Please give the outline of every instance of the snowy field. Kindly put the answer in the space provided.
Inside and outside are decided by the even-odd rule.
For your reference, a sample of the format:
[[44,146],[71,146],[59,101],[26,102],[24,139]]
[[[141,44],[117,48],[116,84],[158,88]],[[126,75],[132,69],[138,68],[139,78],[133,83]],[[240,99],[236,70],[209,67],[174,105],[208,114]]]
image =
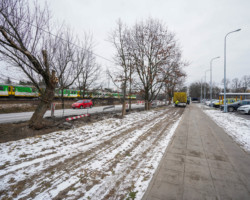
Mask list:
[[46,200],[53,199],[122,199],[129,198],[141,199],[152,177],[181,118],[183,109],[178,108],[169,107],[153,111],[133,113],[127,116],[123,119],[115,118],[111,118],[71,130],[56,132],[49,134],[0,144],[0,195],[1,199],[42,199]]
[[224,113],[218,110],[203,110],[217,125],[221,127],[238,143],[241,145],[243,149],[249,152],[250,152],[250,121],[237,116],[232,114],[233,113]]

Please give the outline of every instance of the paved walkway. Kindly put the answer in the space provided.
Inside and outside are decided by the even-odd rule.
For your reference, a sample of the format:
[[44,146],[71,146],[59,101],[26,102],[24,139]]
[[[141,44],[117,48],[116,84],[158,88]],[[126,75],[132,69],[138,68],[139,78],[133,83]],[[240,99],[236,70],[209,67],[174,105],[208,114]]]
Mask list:
[[246,199],[250,200],[250,155],[245,152],[219,127],[205,114],[201,110],[197,105],[193,104],[186,108],[182,119],[176,131],[172,141],[168,147],[158,168],[143,198],[149,200],[157,200],[180,199],[190,200],[195,199],[199,200],[206,199],[237,199],[241,200]]

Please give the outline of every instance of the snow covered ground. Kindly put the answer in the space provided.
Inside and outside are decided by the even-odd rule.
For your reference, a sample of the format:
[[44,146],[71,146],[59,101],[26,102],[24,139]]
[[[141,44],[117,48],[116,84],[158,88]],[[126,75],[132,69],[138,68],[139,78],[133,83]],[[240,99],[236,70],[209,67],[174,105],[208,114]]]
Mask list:
[[136,196],[136,199],[141,199],[146,189],[181,118],[184,109],[169,107],[168,108],[160,109],[154,111],[133,113],[127,116],[123,119],[115,118],[111,118],[71,130],[55,132],[50,134],[0,144],[0,198],[31,199],[108,199],[124,199],[130,197]]
[[231,113],[224,113],[219,110],[207,109],[202,110],[218,125],[224,129],[234,140],[242,146],[242,148],[249,152],[250,152],[250,120],[244,119],[235,115]]

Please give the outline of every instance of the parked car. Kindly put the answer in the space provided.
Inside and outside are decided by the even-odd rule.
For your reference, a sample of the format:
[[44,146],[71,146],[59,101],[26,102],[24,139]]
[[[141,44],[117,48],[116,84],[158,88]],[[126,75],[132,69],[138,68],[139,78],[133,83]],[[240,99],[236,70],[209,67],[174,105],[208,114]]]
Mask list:
[[[210,101],[210,99],[209,99],[205,101],[205,105],[210,106],[210,107],[215,107],[213,106],[214,105],[214,103],[218,103],[220,101],[216,99],[212,99],[212,101]],[[212,103],[211,103],[212,102]]]
[[242,106],[237,109],[240,113],[249,114],[250,114],[250,105],[245,105],[243,106]]
[[[229,112],[237,111],[238,108],[244,105],[250,105],[250,100],[241,100],[239,101],[238,101],[234,103],[227,105],[227,108]],[[221,105],[221,110],[224,110],[224,105]]]
[[214,107],[214,104],[219,103],[219,100],[218,99],[214,99],[213,101],[212,99],[212,103],[209,103],[210,108],[211,107]]
[[72,104],[72,107],[73,109],[78,108],[82,109],[83,108],[88,108],[86,107],[92,108],[93,104],[92,100],[84,99],[83,100],[79,100],[76,102]]
[[[222,105],[224,104],[224,100],[223,100],[221,101],[220,101],[216,103],[213,104],[213,107],[218,108]],[[228,99],[226,99],[226,104],[228,104],[228,105],[233,103],[237,100],[236,99],[230,98]]]
[[204,103],[205,105],[209,106],[209,105],[211,101],[209,100],[205,100]]

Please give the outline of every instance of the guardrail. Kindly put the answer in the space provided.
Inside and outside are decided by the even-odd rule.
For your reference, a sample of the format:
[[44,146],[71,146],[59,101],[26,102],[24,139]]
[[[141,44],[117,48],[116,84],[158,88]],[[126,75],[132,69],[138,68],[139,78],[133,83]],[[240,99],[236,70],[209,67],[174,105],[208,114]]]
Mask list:
[[115,110],[115,106],[113,104],[112,106],[108,106],[103,108],[103,111],[109,109],[114,108]]

